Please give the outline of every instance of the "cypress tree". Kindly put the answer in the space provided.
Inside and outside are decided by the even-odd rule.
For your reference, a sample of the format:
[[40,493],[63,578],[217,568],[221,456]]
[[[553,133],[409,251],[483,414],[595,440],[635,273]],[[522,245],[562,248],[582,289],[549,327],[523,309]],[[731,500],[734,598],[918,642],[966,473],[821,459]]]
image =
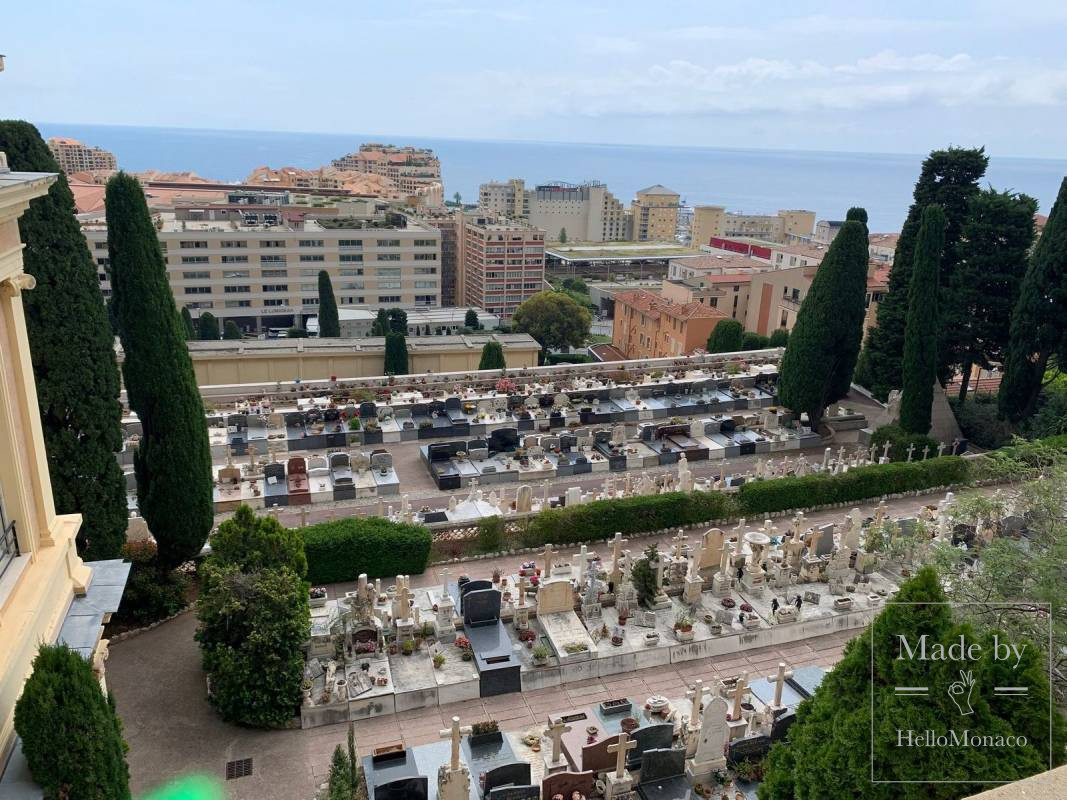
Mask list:
[[217,318],[209,312],[204,311],[197,320],[198,338],[205,341],[217,341],[220,337],[220,332]]
[[48,798],[78,798],[88,800],[123,800],[131,797],[121,724],[110,701],[103,693],[89,663],[65,645],[42,645],[33,663],[33,670],[15,706],[14,721],[31,774]]
[[139,508],[158,544],[158,558],[163,567],[175,567],[199,553],[213,524],[212,473],[204,412],[178,312],[167,280],[164,260],[142,190],[135,178],[121,172],[109,180],[106,191],[106,211],[113,294],[124,353],[123,373],[130,406],[138,415],[144,431],[133,463],[137,479]]
[[924,210],[915,248],[905,334],[902,382],[903,386],[900,409],[900,426],[908,433],[925,435],[930,431],[933,387],[937,377],[937,365],[939,318],[938,288],[941,259],[944,246],[946,221],[944,213],[939,205],[929,205]]
[[335,338],[340,336],[339,318],[336,300],[329,275],[325,270],[321,270],[318,275],[319,309],[318,317],[319,321],[319,338]]
[[382,308],[378,310],[376,318],[372,325],[371,332],[371,336],[380,337],[384,337],[389,331],[389,313],[386,309]]
[[876,327],[870,331],[857,368],[856,381],[870,389],[880,400],[885,400],[890,390],[901,387],[904,337],[915,248],[923,211],[930,204],[940,204],[946,216],[945,242],[940,271],[941,286],[947,286],[959,259],[958,248],[962,226],[966,218],[969,200],[978,190],[978,181],[984,174],[988,161],[983,148],[974,149],[951,148],[932,152],[924,161],[920,176],[915,187],[913,201],[897,242],[887,294],[878,304]]
[[394,333],[407,334],[407,314],[403,309],[393,308],[388,310],[387,314],[388,326],[386,330]]
[[502,347],[500,343],[494,339],[487,342],[483,347],[478,370],[505,369],[506,363]]
[[780,366],[779,396],[782,403],[797,412],[806,412],[813,430],[817,429],[826,407],[847,395],[862,341],[867,278],[868,238],[866,227],[857,217],[845,222],[829,247],[799,311]]
[[240,329],[235,322],[231,320],[227,320],[225,323],[223,333],[223,339],[230,340],[239,340],[243,337]]
[[708,353],[736,352],[743,349],[744,335],[744,329],[740,322],[732,319],[724,319],[717,323],[708,338],[707,349]]
[[950,302],[943,305],[941,325],[950,362],[961,375],[960,403],[967,397],[972,366],[988,369],[1002,362],[1009,338],[1011,317],[1026,270],[1028,255],[1033,242],[1036,201],[1029,196],[987,189],[979,192],[971,200],[968,217],[962,232],[960,259],[951,283]]
[[185,336],[186,340],[196,340],[198,337],[194,321],[188,308],[183,306],[181,310],[181,316],[185,331]]
[[768,344],[771,347],[786,347],[790,337],[790,332],[784,328],[779,328],[774,330],[769,337]]
[[404,375],[408,373],[408,356],[405,337],[403,333],[388,332],[385,337],[385,347],[384,370],[387,375]]
[[25,271],[36,279],[36,287],[22,296],[55,507],[58,514],[81,513],[84,518],[77,537],[78,550],[88,559],[116,558],[125,540],[127,517],[125,480],[114,455],[122,446],[119,372],[114,355],[114,337],[100,293],[97,270],[75,218],[74,200],[67,181],[35,127],[23,121],[0,122],[0,151],[6,152],[12,170],[60,173],[46,195],[32,201],[19,222]]
[[464,320],[464,326],[473,330],[477,330],[479,327],[479,321],[477,312],[473,308],[469,308],[466,312]]
[[851,207],[846,214],[846,221],[851,221],[853,220],[861,222],[866,227],[868,220],[868,215],[866,209],[862,207]]
[[999,393],[1000,414],[1013,422],[1018,422],[1031,416],[1034,412],[1050,360],[1055,357],[1061,368],[1067,364],[1067,234],[1067,177],[1062,183],[1043,232],[1034,249],[1020,289],[1018,300],[1011,318],[1010,336]]

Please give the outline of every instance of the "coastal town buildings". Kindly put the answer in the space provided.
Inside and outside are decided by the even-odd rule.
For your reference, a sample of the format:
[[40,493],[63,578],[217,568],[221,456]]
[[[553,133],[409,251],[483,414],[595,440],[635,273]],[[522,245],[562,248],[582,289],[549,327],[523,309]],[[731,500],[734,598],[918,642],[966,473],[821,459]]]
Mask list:
[[615,306],[612,345],[631,359],[689,355],[696,349],[705,347],[708,337],[716,325],[728,316],[714,307],[697,301],[680,304],[648,290],[637,289],[616,293],[614,297]]
[[457,274],[457,298],[459,306],[477,306],[508,321],[522,302],[545,288],[545,232],[523,221],[487,213],[464,214],[459,230],[458,257],[461,261]]
[[439,194],[443,192],[439,159],[431,149],[375,143],[361,144],[357,151],[333,160],[332,165],[336,169],[377,175],[389,179],[402,194],[414,196],[425,195],[430,189]]
[[534,226],[545,230],[549,241],[561,240],[590,242],[623,241],[627,239],[627,214],[622,204],[601,182],[591,181],[579,184],[560,182],[545,183],[528,190],[521,179],[512,179],[505,182],[492,182],[481,185],[479,192],[479,207],[505,216],[524,219]]
[[704,205],[694,207],[691,228],[691,241],[694,246],[706,245],[712,237],[747,237],[782,243],[795,238],[811,238],[815,224],[815,212],[804,210],[781,210],[775,215],[746,214],[727,211],[725,207]]
[[637,192],[631,204],[631,230],[629,238],[635,241],[650,241],[673,242],[677,231],[679,221],[680,195],[667,187],[657,184]]
[[79,172],[105,171],[113,171],[117,169],[117,161],[113,153],[99,147],[86,145],[75,139],[64,137],[51,137],[47,143],[52,153],[63,172],[69,175]]

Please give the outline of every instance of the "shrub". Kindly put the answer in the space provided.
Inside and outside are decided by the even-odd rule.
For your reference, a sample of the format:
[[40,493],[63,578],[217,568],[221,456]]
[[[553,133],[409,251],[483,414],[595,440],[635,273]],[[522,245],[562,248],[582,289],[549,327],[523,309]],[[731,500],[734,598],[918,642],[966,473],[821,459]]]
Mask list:
[[213,561],[218,565],[232,564],[247,572],[265,568],[270,569],[285,567],[293,571],[298,577],[303,578],[307,572],[307,560],[305,556],[303,540],[297,532],[282,526],[278,520],[269,516],[257,517],[248,505],[241,504],[232,518],[223,522],[209,540],[212,549]]
[[741,349],[746,351],[766,349],[768,346],[769,338],[756,332],[746,331],[743,336]]
[[890,442],[889,457],[891,461],[907,461],[908,446],[914,444],[912,459],[922,459],[922,452],[924,447],[929,447],[929,454],[936,454],[939,443],[931,437],[920,434],[909,434],[896,424],[879,427],[872,436],[871,444],[875,446],[875,453],[879,458],[883,451],[884,442]]
[[648,605],[659,592],[660,588],[656,584],[655,573],[650,563],[657,558],[658,552],[654,543],[645,550],[644,557],[635,561],[631,569],[631,579],[636,592],[639,603],[647,607]]
[[1040,393],[1037,410],[1033,416],[1023,422],[1023,433],[1029,438],[1040,438],[1067,434],[1067,376],[1060,375],[1050,381]]
[[769,337],[768,342],[768,346],[773,347],[785,347],[788,343],[790,332],[784,328],[778,328],[773,331]]
[[110,700],[104,696],[88,662],[65,645],[42,645],[33,663],[33,670],[15,706],[14,721],[32,777],[40,786],[46,798],[83,798],[89,800],[130,799],[128,768],[125,759],[126,745],[122,737],[121,723]]
[[998,448],[1009,443],[1012,437],[1012,425],[998,417],[997,399],[993,394],[973,394],[961,405],[954,399],[950,402],[963,434],[968,440],[980,447],[988,449]]
[[121,557],[131,562],[131,569],[118,610],[113,617],[114,622],[137,627],[142,627],[172,616],[185,607],[188,582],[185,576],[178,571],[162,569],[157,560],[157,545],[150,541],[125,543],[121,551]]
[[547,510],[531,518],[527,538],[532,543],[525,546],[535,546],[546,542],[557,543],[577,542],[610,538],[616,531],[629,534],[672,527],[687,526],[712,520],[728,518],[736,514],[737,508],[732,498],[722,492],[680,492],[597,501],[575,506]]
[[495,552],[500,550],[504,538],[505,528],[503,520],[498,515],[480,520],[478,527],[478,549],[482,552]]
[[571,364],[590,363],[595,360],[589,355],[581,353],[549,353],[546,357],[545,362],[550,365],[559,364]]
[[422,526],[403,523],[394,523],[378,517],[363,518],[354,517],[310,526],[298,529],[304,540],[308,567],[308,580],[317,585],[327,583],[356,580],[361,573],[366,573],[370,578],[394,576],[400,574],[420,574],[426,569],[432,540],[429,530]]
[[742,512],[746,515],[812,507],[832,503],[857,501],[897,493],[965,483],[969,476],[969,464],[959,456],[945,456],[911,463],[893,463],[856,468],[839,475],[812,474],[802,477],[790,477],[744,483],[740,489],[740,503]]

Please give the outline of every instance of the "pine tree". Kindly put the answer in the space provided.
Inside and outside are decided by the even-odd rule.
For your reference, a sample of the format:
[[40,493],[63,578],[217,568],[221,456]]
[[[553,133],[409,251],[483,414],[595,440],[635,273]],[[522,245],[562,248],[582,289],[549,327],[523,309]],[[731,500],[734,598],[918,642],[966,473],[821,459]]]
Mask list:
[[502,347],[499,341],[492,339],[483,346],[478,370],[489,370],[504,369],[506,366],[505,358]]
[[737,352],[743,349],[744,335],[744,329],[740,322],[732,319],[725,319],[718,322],[709,336],[706,349],[710,353]]
[[197,339],[198,337],[193,319],[190,312],[189,308],[183,306],[181,310],[181,316],[184,327],[186,340],[189,341]]
[[558,238],[559,243],[564,244],[567,242],[567,233],[566,228],[562,228],[559,233]]
[[105,200],[113,295],[124,354],[123,372],[130,408],[137,413],[144,430],[134,460],[140,511],[158,544],[159,559],[163,567],[174,567],[195,556],[204,545],[213,522],[212,473],[204,411],[183,333],[183,327],[168,284],[164,260],[142,189],[135,178],[121,172],[108,181]]
[[349,757],[341,745],[337,745],[334,750],[328,775],[327,800],[350,800],[353,796],[351,781],[352,765]]
[[870,331],[857,368],[856,381],[871,390],[875,396],[884,401],[890,390],[901,387],[904,338],[915,246],[923,211],[928,204],[940,204],[946,216],[945,244],[940,271],[942,288],[947,286],[958,262],[958,245],[970,198],[978,191],[978,181],[984,174],[988,161],[983,148],[973,149],[951,148],[932,152],[924,161],[920,176],[915,187],[913,201],[897,242],[887,294],[878,304],[876,327]]
[[238,340],[242,339],[242,334],[240,329],[233,320],[227,320],[224,325],[223,334],[223,339],[228,340]]
[[817,429],[826,407],[848,395],[862,339],[867,279],[868,239],[866,227],[858,217],[845,222],[829,247],[800,309],[780,366],[779,398],[784,405],[798,412],[806,412],[813,430]]
[[905,334],[900,413],[900,426],[908,433],[925,435],[930,431],[934,383],[937,378],[939,318],[939,273],[945,239],[945,215],[939,205],[929,205],[924,210],[915,248]]
[[201,313],[197,320],[198,338],[203,341],[217,341],[220,337],[220,332],[217,318],[211,313],[206,311]]
[[14,171],[60,173],[46,195],[32,201],[19,221],[25,269],[36,281],[36,287],[22,296],[53,495],[57,513],[82,513],[83,519],[77,538],[78,550],[88,559],[116,558],[125,540],[127,517],[125,481],[114,454],[122,447],[119,371],[114,358],[114,338],[100,293],[97,271],[76,220],[73,196],[65,178],[35,127],[22,121],[0,122],[0,146]]
[[340,336],[339,318],[336,300],[329,275],[325,270],[321,270],[318,275],[319,310],[318,314],[319,322],[319,338],[335,338]]
[[404,334],[390,331],[385,336],[384,372],[388,375],[408,375],[408,353]]
[[951,281],[950,302],[943,304],[941,326],[950,363],[961,376],[959,399],[962,404],[968,394],[972,366],[988,369],[1001,362],[1009,339],[1011,315],[1017,301],[1034,235],[1034,215],[1037,209],[1037,201],[1025,195],[986,189],[972,196],[967,219],[961,233],[960,260]]
[[477,312],[473,308],[469,308],[466,312],[464,320],[464,326],[472,330],[477,330],[480,326]]
[[94,800],[125,800],[131,797],[121,722],[115,712],[113,704],[103,693],[89,663],[65,645],[41,645],[33,664],[33,670],[15,706],[14,727],[22,741],[22,749],[34,780],[44,791],[44,797]]
[[1041,236],[1030,259],[1011,320],[1010,336],[999,393],[999,407],[1002,416],[1016,423],[1030,417],[1034,412],[1050,361],[1054,358],[1061,368],[1067,366],[1067,227],[1067,178],[1064,178]]

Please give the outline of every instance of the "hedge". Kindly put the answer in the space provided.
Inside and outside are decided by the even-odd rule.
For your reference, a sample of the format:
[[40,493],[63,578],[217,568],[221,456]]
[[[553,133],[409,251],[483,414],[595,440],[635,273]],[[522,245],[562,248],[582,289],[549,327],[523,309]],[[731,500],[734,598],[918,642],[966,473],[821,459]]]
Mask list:
[[790,477],[744,483],[740,488],[740,500],[741,512],[746,515],[812,507],[828,504],[863,500],[886,495],[950,485],[966,483],[969,477],[969,464],[960,456],[944,456],[921,461],[897,462],[851,469],[839,475],[812,474],[802,477]]
[[421,573],[426,569],[430,553],[431,533],[427,528],[417,525],[391,522],[377,517],[350,518],[307,526],[299,529],[304,539],[308,568],[307,578],[313,585],[356,580],[362,572],[372,578]]
[[875,455],[880,457],[884,449],[884,444],[888,441],[890,445],[889,457],[891,461],[908,461],[908,447],[913,445],[912,458],[916,460],[923,459],[923,448],[927,446],[929,455],[936,455],[939,443],[931,437],[921,434],[911,434],[905,431],[897,424],[890,424],[878,428],[871,437],[871,444],[875,449]]
[[561,364],[580,364],[593,362],[595,359],[587,354],[577,353],[549,353],[546,357],[546,364],[550,365]]
[[694,491],[690,493],[679,492],[596,501],[580,505],[547,510],[531,518],[524,540],[530,546],[545,543],[569,543],[610,538],[617,532],[634,534],[674,527],[687,526],[715,519],[724,519],[737,515],[737,507],[733,498],[723,493]]

